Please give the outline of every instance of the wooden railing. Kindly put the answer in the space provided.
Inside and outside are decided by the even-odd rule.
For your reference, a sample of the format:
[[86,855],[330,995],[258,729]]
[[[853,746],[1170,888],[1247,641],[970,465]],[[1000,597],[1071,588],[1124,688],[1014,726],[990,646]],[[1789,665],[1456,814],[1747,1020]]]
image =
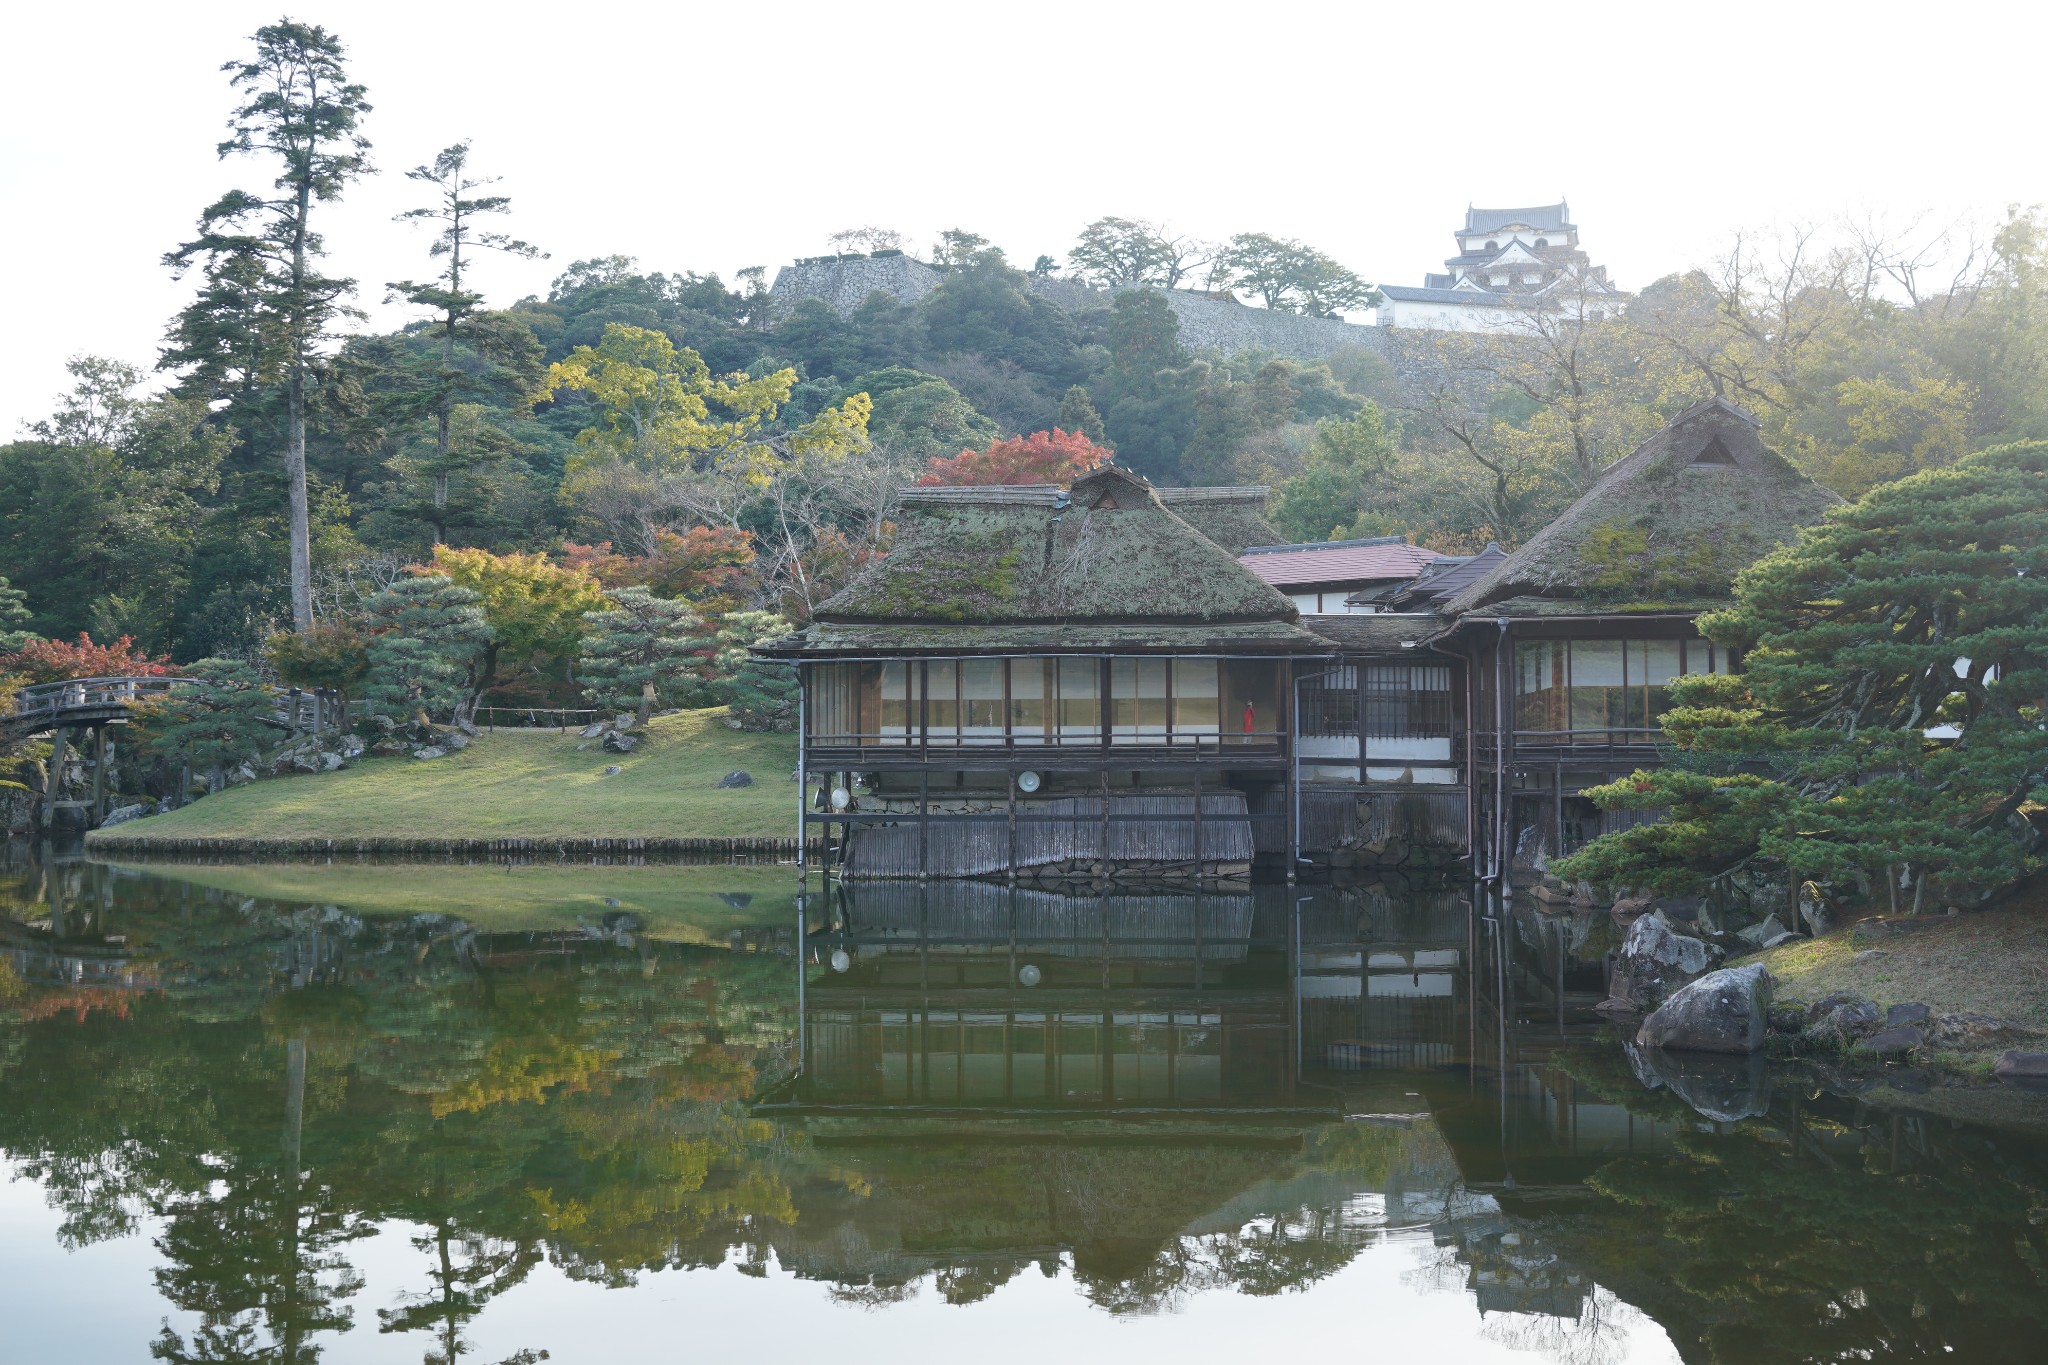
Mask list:
[[[16,693],[13,712],[0,716],[0,722],[17,732],[70,723],[95,724],[108,719],[107,713],[126,710],[139,703],[164,696],[202,680],[181,676],[117,676],[84,678],[32,685]],[[274,723],[287,730],[315,730],[342,725],[344,719],[340,695],[333,691],[273,687]]]

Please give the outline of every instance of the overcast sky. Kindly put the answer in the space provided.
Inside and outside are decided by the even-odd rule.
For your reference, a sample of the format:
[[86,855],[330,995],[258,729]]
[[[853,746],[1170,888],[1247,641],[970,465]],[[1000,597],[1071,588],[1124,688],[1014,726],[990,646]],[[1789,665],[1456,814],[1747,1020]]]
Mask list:
[[186,291],[158,263],[218,192],[274,173],[260,161],[214,155],[231,94],[218,68],[282,11],[338,32],[375,107],[366,124],[380,172],[323,215],[334,270],[356,277],[377,326],[403,316],[381,302],[385,281],[424,275],[426,232],[390,219],[419,198],[401,172],[462,137],[515,201],[514,231],[552,252],[551,261],[489,263],[477,279],[494,303],[540,291],[572,259],[623,252],[652,269],[730,272],[821,251],[831,230],[870,222],[904,231],[916,250],[955,224],[988,235],[1026,265],[1040,252],[1063,256],[1078,227],[1103,213],[1160,219],[1201,236],[1254,230],[1307,239],[1374,281],[1416,283],[1448,253],[1464,208],[1569,200],[1586,248],[1626,287],[1712,257],[1737,230],[1851,218],[1941,222],[2048,199],[2037,84],[2045,21],[2037,4],[1632,3],[1277,4],[807,4],[483,4],[159,2],[23,6],[9,12],[0,107],[0,241],[11,270],[0,348],[0,440],[49,408],[68,355],[92,351],[146,364]]

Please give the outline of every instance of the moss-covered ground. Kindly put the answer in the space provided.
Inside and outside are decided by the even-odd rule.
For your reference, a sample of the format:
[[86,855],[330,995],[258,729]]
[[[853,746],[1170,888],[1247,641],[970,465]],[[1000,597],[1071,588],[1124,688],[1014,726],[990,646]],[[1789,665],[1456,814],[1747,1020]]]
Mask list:
[[[431,760],[377,758],[337,772],[267,779],[203,798],[180,810],[116,827],[122,838],[316,839],[795,838],[795,736],[740,733],[725,726],[721,709],[656,717],[635,754],[615,755],[571,732],[502,730],[486,733],[461,752]],[[736,769],[750,773],[754,786],[721,790],[718,780]]]
[[[1778,999],[1812,1002],[1834,992],[1853,992],[1885,1005],[1920,1001],[1937,1013],[1974,1012],[2007,1019],[2048,1033],[2048,887],[2036,886],[1994,909],[1932,920],[1923,930],[1868,943],[1858,943],[1846,927],[1817,939],[1793,941],[1746,960],[1762,961],[1771,971]],[[1873,949],[1880,955],[1858,956]]]
[[734,929],[794,927],[796,882],[793,868],[772,865],[500,866],[490,864],[353,862],[226,865],[156,864],[121,857],[116,865],[243,896],[289,903],[340,905],[364,914],[443,912],[492,932],[569,928],[621,911],[640,915],[650,937],[678,942],[724,945]]

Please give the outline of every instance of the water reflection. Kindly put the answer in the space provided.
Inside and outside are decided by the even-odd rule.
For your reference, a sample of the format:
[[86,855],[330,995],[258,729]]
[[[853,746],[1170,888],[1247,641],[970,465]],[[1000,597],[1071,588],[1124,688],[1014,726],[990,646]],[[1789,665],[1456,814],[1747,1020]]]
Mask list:
[[[211,1361],[613,1359],[662,1349],[667,1328],[632,1337],[637,1305],[686,1295],[705,1334],[742,1302],[798,1320],[807,1302],[873,1309],[821,1328],[841,1356],[903,1355],[905,1338],[954,1353],[1130,1355],[1133,1338],[1095,1335],[1087,1321],[1202,1322],[1174,1353],[1202,1359],[1232,1338],[1212,1305],[1275,1305],[1278,1331],[1347,1332],[1363,1311],[1385,1341],[1426,1320],[1442,1359],[1516,1348],[1558,1359],[1812,1360],[1954,1351],[1963,1359],[2031,1359],[2048,1339],[2048,1152],[2020,1109],[1971,1125],[1941,1115],[1966,1098],[1935,1093],[1886,1109],[1817,1077],[1640,1057],[1591,1037],[1588,1007],[1604,994],[1596,923],[1480,904],[1456,886],[1258,887],[1249,896],[1068,898],[990,886],[854,886],[798,901],[752,882],[701,899],[747,919],[694,935],[656,922],[602,869],[580,869],[552,922],[531,912],[550,884],[481,870],[475,911],[399,914],[255,893],[252,871],[231,888],[11,850],[0,874],[0,1152],[60,1217],[49,1245],[8,1238],[0,1309],[34,1341],[67,1340],[42,1301],[66,1281],[66,1252],[133,1244],[149,1250],[143,1278],[106,1287],[149,1306],[144,1327],[97,1358]],[[990,1345],[1008,1303],[1031,1303],[1034,1336]]]

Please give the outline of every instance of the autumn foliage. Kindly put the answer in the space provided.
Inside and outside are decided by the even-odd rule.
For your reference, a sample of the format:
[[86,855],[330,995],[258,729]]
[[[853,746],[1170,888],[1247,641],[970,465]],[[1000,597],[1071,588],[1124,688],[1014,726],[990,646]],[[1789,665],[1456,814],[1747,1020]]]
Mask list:
[[734,528],[697,526],[680,533],[666,528],[655,531],[652,552],[636,556],[617,553],[608,540],[594,545],[564,544],[561,557],[563,567],[587,571],[607,588],[645,586],[658,597],[689,600],[706,614],[717,614],[737,608],[748,597],[756,556],[749,533]]
[[1055,429],[993,441],[984,451],[963,450],[956,457],[931,459],[927,473],[917,481],[920,486],[1065,484],[1110,460],[1112,452],[1091,442],[1084,434]]
[[164,676],[174,671],[167,658],[146,656],[134,647],[133,637],[124,635],[111,644],[96,644],[87,632],[81,632],[75,644],[59,640],[34,640],[15,651],[0,655],[0,673],[18,675],[33,683],[55,682],[78,678],[130,676]]

